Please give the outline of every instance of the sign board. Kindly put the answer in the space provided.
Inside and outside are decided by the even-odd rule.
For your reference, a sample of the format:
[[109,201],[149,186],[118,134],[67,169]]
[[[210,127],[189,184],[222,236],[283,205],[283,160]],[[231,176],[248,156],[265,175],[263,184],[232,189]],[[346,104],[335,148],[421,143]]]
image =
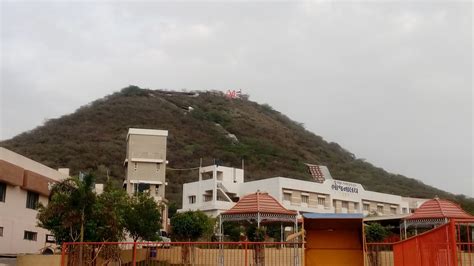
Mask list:
[[357,184],[341,181],[336,181],[336,179],[332,185],[331,184],[331,189],[337,191],[352,193],[357,194],[359,193],[359,188],[358,190]]
[[47,234],[46,237],[46,242],[49,243],[56,243],[56,241],[54,235]]

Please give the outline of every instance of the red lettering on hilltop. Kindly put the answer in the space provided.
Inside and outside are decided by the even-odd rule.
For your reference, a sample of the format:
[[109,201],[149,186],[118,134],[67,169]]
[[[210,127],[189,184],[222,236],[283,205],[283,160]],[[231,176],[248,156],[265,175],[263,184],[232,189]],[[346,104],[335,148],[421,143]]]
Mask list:
[[240,98],[242,93],[240,89],[239,91],[233,90],[228,90],[226,93],[226,97],[230,99],[236,99]]

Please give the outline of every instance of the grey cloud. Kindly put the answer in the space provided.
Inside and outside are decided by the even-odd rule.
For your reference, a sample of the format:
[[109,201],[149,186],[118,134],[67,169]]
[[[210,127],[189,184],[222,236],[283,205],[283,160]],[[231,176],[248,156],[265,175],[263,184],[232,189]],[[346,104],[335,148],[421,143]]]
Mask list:
[[[153,88],[223,89],[241,88],[257,101],[268,103],[330,141],[336,141],[359,156],[391,171],[420,179],[427,183],[453,192],[473,195],[472,154],[472,5],[466,2],[444,3],[417,2],[363,3],[324,2],[274,3],[162,3],[144,2],[48,3],[2,2],[2,138],[8,138],[39,125],[46,118],[57,117],[93,100],[130,84]],[[21,110],[20,105],[29,105],[34,112]]]

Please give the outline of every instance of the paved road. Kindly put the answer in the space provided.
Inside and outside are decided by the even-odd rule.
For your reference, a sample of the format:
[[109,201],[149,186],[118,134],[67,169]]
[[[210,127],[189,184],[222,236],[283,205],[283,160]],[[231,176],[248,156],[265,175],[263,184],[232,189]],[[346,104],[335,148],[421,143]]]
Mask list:
[[0,257],[0,266],[15,266],[16,264],[16,258],[6,258]]

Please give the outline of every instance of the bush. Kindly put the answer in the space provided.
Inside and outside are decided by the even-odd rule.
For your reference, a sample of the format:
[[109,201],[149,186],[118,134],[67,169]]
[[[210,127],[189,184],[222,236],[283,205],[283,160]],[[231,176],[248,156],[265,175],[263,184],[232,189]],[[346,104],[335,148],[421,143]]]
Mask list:
[[172,235],[176,240],[181,241],[195,241],[204,236],[210,236],[212,233],[214,224],[213,220],[201,211],[186,211],[188,212],[179,213],[175,214],[171,219]]
[[385,227],[378,223],[373,223],[365,226],[365,231],[366,241],[370,243],[371,242],[381,242],[388,236],[389,232]]

